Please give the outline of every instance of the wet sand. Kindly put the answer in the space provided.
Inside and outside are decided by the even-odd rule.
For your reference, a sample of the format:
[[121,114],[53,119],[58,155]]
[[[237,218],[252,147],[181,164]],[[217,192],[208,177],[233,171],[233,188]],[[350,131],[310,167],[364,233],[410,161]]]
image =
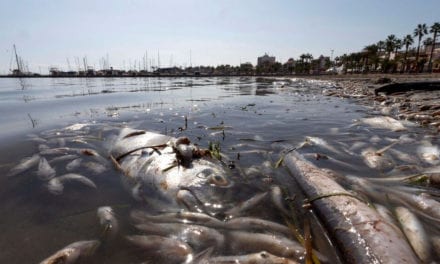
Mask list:
[[335,87],[323,91],[324,95],[350,99],[355,101],[360,104],[368,107],[372,107],[372,113],[375,113],[393,117],[397,119],[413,121],[435,133],[440,132],[440,90],[434,91],[411,91],[395,93],[388,95],[383,94],[375,95],[375,89],[391,83],[396,82],[440,81],[440,74],[429,74],[413,75],[403,74],[401,75],[348,75],[322,76],[314,79],[326,80],[335,82]]

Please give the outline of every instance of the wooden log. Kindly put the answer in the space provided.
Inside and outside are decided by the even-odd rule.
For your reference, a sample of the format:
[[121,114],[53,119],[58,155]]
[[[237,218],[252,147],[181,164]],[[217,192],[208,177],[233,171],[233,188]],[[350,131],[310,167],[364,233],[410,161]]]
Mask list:
[[401,92],[406,92],[415,90],[432,91],[436,90],[440,90],[440,81],[421,81],[419,82],[414,82],[396,83],[388,84],[381,87],[375,89],[375,93],[376,97],[379,93],[383,93],[387,95],[388,95]]

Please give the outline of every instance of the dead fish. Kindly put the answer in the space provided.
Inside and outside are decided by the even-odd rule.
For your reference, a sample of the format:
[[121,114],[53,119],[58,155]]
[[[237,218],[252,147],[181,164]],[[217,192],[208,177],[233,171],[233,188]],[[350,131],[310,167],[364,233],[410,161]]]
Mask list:
[[201,225],[196,225],[177,223],[156,223],[151,222],[135,225],[136,228],[150,235],[157,235],[170,237],[179,239],[179,240],[187,243],[194,249],[198,251],[211,247],[213,249],[222,247],[224,243],[224,236],[219,232],[215,229]]
[[47,186],[49,191],[53,194],[58,195],[62,194],[62,193],[64,189],[64,182],[71,181],[77,181],[83,184],[92,188],[97,188],[93,181],[82,175],[72,173],[68,173],[68,174],[53,178],[49,181]]
[[28,170],[39,163],[40,159],[40,155],[36,154],[35,154],[31,157],[25,158],[21,160],[19,164],[12,168],[7,175],[9,177],[15,176]]
[[88,124],[82,123],[78,123],[74,124],[64,128],[64,130],[77,131],[82,129],[87,126],[88,126]]
[[[330,233],[334,238],[337,244],[341,247],[341,251],[347,262],[354,263],[418,263],[417,258],[405,238],[402,232],[394,228],[378,214],[378,212],[365,203],[348,195],[336,195],[313,201],[311,204],[314,210],[321,216],[320,219],[327,226]],[[290,152],[285,159],[285,163],[299,185],[308,197],[313,198],[318,197],[323,194],[330,194],[334,193],[339,194],[349,192],[337,183],[329,173],[315,166],[303,158],[296,152]],[[330,211],[332,217],[325,217]],[[353,177],[357,180],[363,180],[358,177]],[[366,182],[365,180],[360,183]]]
[[317,137],[310,136],[306,136],[305,139],[305,140],[298,148],[309,145],[315,145],[327,150],[331,152],[336,154],[340,154],[341,152],[334,147],[329,144],[328,142],[321,138]]
[[383,172],[388,171],[393,169],[395,165],[393,161],[390,156],[373,148],[367,148],[361,152],[362,157],[363,156],[365,164],[369,167],[373,169],[376,169]]
[[48,145],[44,144],[40,144],[38,147],[38,149],[40,152],[46,150],[50,149],[50,147]]
[[[111,146],[111,154],[115,164],[123,173],[123,179],[126,185],[130,188],[137,199],[141,198],[147,201],[152,195],[148,192],[152,191],[158,196],[169,203],[169,207],[181,207],[181,199],[191,194],[199,207],[206,212],[214,212],[222,210],[225,199],[225,191],[235,185],[231,179],[232,172],[227,165],[212,157],[208,150],[199,148],[192,143],[190,147],[196,150],[191,160],[184,160],[170,142],[173,138],[152,132],[132,130],[122,130],[118,140]],[[183,191],[186,195],[178,195]]]
[[64,155],[57,157],[55,157],[48,162],[51,163],[55,163],[63,161],[72,160],[79,158],[78,157],[78,156],[74,154],[66,154],[68,155]]
[[392,212],[386,207],[380,204],[374,204],[374,207],[379,214],[389,223],[393,225],[395,226],[393,227],[399,228],[396,226],[398,226],[395,220],[395,218]]
[[107,167],[97,162],[90,162],[92,161],[84,163],[84,167],[85,167],[93,173],[96,174],[101,174],[107,170]]
[[440,202],[436,200],[432,197],[426,193],[416,194],[411,194],[404,192],[400,191],[394,191],[391,193],[397,197],[394,198],[390,195],[390,199],[395,199],[401,201],[405,201],[406,203],[414,208],[418,209],[420,214],[430,219],[432,219],[440,223]]
[[150,235],[145,236],[141,235],[130,235],[132,236],[127,236],[127,240],[133,244],[139,247],[143,250],[155,255],[160,258],[163,262],[170,263],[191,263],[193,258],[193,252],[191,248],[187,243],[172,238],[162,237],[164,236]]
[[100,155],[98,152],[92,149],[86,148],[82,148],[84,149],[72,149],[77,152],[76,153],[81,155],[90,156],[94,159],[101,164],[107,164],[108,162],[108,160]]
[[41,157],[39,163],[37,174],[40,179],[46,181],[51,179],[54,177],[55,177],[56,172],[54,168],[51,167],[51,166],[46,159],[47,158]]
[[233,216],[235,217],[240,215],[244,213],[245,211],[255,207],[255,205],[259,204],[267,195],[267,192],[263,192],[265,193],[260,193],[256,195],[255,195],[247,200],[240,203],[225,212],[227,216]]
[[395,157],[399,160],[404,162],[406,163],[413,164],[417,164],[419,163],[419,159],[416,156],[408,154],[398,150],[394,149],[389,149],[389,152]]
[[57,148],[53,148],[40,150],[40,154],[43,155],[63,155],[70,154],[68,153],[73,151],[70,148],[66,147],[61,147]]
[[287,216],[289,215],[289,212],[286,207],[284,201],[284,196],[282,191],[280,187],[275,185],[271,187],[270,196],[271,194],[271,200],[277,209],[279,210]]
[[293,260],[286,258],[277,256],[269,253],[265,251],[260,251],[262,252],[245,255],[233,256],[224,256],[212,257],[201,261],[200,264],[295,264],[300,263]]
[[76,262],[79,258],[89,256],[93,254],[96,249],[101,243],[97,240],[91,240],[87,241],[80,241],[72,243],[60,250],[55,253],[51,256],[39,263],[41,264],[72,264]]
[[34,142],[42,144],[47,142],[47,140],[37,135],[33,134],[29,135],[28,134],[28,139]]
[[236,251],[247,252],[255,252],[263,250],[279,256],[297,259],[298,260],[303,259],[305,255],[305,249],[297,242],[287,238],[283,236],[277,236],[270,234],[259,233],[255,233],[240,231],[234,231],[227,234],[228,247]]
[[379,117],[363,118],[361,119],[360,122],[366,124],[375,128],[383,129],[387,129],[395,132],[402,131],[406,130],[406,128],[403,124],[403,123],[393,118],[386,116],[377,116]]
[[118,231],[118,222],[114,214],[114,212],[112,208],[108,206],[102,206],[97,209],[97,215],[101,225],[103,228],[104,236],[111,235],[109,236],[114,236]]
[[438,147],[436,146],[425,144],[427,145],[418,147],[417,152],[419,156],[423,161],[432,165],[436,165],[439,164],[440,160],[440,151]]
[[349,149],[350,152],[354,152],[364,147],[367,143],[365,142],[357,141],[356,143],[355,141]]
[[238,230],[236,229],[243,230],[261,230],[269,232],[275,232],[287,235],[288,236],[292,234],[290,229],[288,227],[275,222],[259,218],[249,217],[239,217],[228,220],[225,224],[225,228],[229,229]]
[[400,222],[403,231],[412,247],[417,255],[424,263],[428,263],[431,258],[431,246],[427,235],[420,220],[410,211],[406,208],[401,206],[395,208],[395,212],[398,220]]
[[66,165],[66,170],[68,171],[72,171],[76,169],[81,165],[82,160],[81,158],[77,158],[73,160]]
[[169,213],[165,213],[157,215],[151,215],[143,211],[137,210],[132,210],[130,214],[132,219],[139,223],[145,222],[168,223],[180,223],[195,224],[202,225],[210,227],[224,227],[224,222],[216,218],[203,213],[195,212],[182,211]]
[[339,166],[349,169],[353,170],[357,170],[358,169],[357,167],[353,165],[339,160],[329,156],[321,154],[322,153],[305,153],[303,156],[308,159],[321,160],[321,161],[324,160]]

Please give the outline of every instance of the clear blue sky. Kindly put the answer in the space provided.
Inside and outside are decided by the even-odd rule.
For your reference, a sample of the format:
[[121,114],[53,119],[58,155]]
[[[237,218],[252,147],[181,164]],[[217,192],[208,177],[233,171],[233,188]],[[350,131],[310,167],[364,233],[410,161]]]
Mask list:
[[160,56],[160,65],[164,67],[171,63],[180,66],[190,65],[190,52],[193,65],[213,65],[225,64],[238,65],[241,61],[256,64],[257,57],[267,53],[276,57],[278,61],[284,62],[290,57],[297,58],[303,53],[310,53],[316,57],[322,54],[329,57],[334,49],[334,56],[361,50],[365,46],[384,39],[391,33],[399,37],[412,33],[417,24],[426,23],[429,27],[435,22],[440,22],[440,0],[434,0],[288,0],[142,0],[105,0],[101,1],[85,0],[0,0],[0,74],[9,73],[12,55],[12,44],[16,44],[19,54],[29,66],[31,71],[46,73],[49,66],[56,66],[67,71],[67,57],[72,67],[76,69],[75,59],[87,56],[88,64],[99,68],[101,59],[108,56],[110,64],[117,68],[129,67],[129,63],[140,62],[147,50],[148,62],[157,65],[158,51]]

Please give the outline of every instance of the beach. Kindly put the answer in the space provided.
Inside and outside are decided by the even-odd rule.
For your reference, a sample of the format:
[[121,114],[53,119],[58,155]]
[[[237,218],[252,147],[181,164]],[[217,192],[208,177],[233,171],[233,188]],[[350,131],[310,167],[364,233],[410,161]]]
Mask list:
[[396,119],[412,121],[434,132],[440,132],[440,91],[427,91],[423,90],[413,91],[405,91],[388,94],[383,93],[375,94],[375,89],[379,88],[392,83],[419,82],[436,82],[440,81],[440,74],[422,74],[418,75],[402,74],[385,74],[370,75],[347,75],[317,76],[316,79],[331,81],[335,83],[334,88],[324,89],[323,94],[329,96],[351,99],[364,106],[372,108],[371,112],[396,118]]

